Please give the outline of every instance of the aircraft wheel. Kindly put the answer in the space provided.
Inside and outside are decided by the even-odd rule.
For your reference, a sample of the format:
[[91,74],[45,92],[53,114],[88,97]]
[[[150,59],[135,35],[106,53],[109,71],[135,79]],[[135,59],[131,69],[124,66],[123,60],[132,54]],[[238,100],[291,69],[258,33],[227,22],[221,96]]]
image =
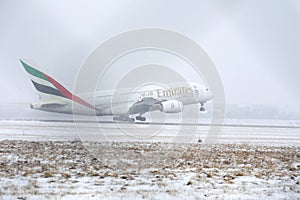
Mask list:
[[136,120],[141,121],[145,121],[147,119],[144,117],[140,116],[136,116]]
[[113,117],[113,120],[116,121],[120,120],[120,118],[118,117]]
[[117,121],[122,121],[127,122],[125,121],[129,122],[127,121],[132,122],[136,121],[135,120],[134,118],[124,117],[120,116],[122,117],[118,116],[117,116],[112,118],[114,119],[112,120]]

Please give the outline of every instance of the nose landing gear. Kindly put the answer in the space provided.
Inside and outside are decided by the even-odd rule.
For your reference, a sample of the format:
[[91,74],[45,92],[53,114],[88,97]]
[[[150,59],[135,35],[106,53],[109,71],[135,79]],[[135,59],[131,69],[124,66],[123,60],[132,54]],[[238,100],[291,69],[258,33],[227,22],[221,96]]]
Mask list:
[[200,111],[203,112],[205,112],[206,108],[205,110],[204,103],[201,103]]

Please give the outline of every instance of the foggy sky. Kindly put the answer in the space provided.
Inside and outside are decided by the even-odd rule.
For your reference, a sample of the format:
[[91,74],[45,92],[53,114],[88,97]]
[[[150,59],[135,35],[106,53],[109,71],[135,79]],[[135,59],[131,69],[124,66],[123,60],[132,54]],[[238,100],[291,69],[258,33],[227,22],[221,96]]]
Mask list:
[[19,58],[28,57],[38,63],[41,70],[49,74],[68,88],[72,90],[77,71],[90,52],[103,42],[116,34],[134,29],[148,27],[156,27],[169,29],[180,32],[197,42],[207,53],[214,62],[223,82],[227,104],[260,104],[278,107],[282,110],[300,112],[300,94],[299,90],[300,82],[300,4],[298,0],[288,1],[233,1],[157,1],[153,0],[145,1],[124,0],[120,1],[25,1],[10,0],[0,2],[0,81],[1,97],[0,102],[1,106],[13,103],[29,103],[36,100],[34,90],[24,70],[19,62]]

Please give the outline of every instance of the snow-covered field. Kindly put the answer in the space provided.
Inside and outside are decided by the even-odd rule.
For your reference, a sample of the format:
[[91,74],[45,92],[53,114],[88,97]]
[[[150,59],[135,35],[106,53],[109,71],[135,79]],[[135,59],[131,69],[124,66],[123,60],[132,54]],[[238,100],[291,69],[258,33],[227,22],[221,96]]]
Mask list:
[[[94,142],[80,142],[75,130],[71,124],[24,122],[17,125],[3,121],[0,125],[0,199],[140,199],[144,198],[149,199],[300,199],[300,160],[299,129],[295,128],[231,127],[224,128],[216,144],[195,143],[172,143],[167,140],[176,130],[168,126],[162,135],[151,141],[110,141],[98,143]],[[116,129],[108,124],[102,126],[113,133],[113,138],[122,137]],[[85,132],[95,132],[96,128],[90,124],[82,124]],[[198,136],[203,137],[202,132],[198,131]],[[205,131],[205,126],[200,129]]]
[[108,143],[99,145],[102,154],[96,159],[85,149],[81,142],[55,142],[11,141],[6,140],[0,142],[0,151],[1,155],[0,162],[0,194],[2,199],[87,199],[101,199],[105,198],[114,199],[124,198],[133,199],[147,198],[152,199],[237,199],[300,199],[300,176],[299,147],[282,147],[222,144],[213,146],[197,144],[172,145],[167,143]]

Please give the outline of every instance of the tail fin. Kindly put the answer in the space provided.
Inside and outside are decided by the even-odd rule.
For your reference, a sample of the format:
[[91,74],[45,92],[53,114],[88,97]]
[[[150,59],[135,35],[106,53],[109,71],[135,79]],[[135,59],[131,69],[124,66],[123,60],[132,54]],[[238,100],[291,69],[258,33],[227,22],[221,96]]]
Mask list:
[[[96,109],[95,107],[91,105],[87,102],[79,97],[75,95],[74,95],[54,79],[48,75],[34,68],[30,65],[28,61],[24,61],[24,59],[20,59],[21,64],[22,64],[26,71],[29,75],[34,86],[40,95],[41,98],[45,97],[43,96],[48,96],[48,100],[49,99],[49,95],[52,96],[52,95],[69,99],[88,107],[92,109]],[[47,94],[48,95],[43,95],[43,94]]]

